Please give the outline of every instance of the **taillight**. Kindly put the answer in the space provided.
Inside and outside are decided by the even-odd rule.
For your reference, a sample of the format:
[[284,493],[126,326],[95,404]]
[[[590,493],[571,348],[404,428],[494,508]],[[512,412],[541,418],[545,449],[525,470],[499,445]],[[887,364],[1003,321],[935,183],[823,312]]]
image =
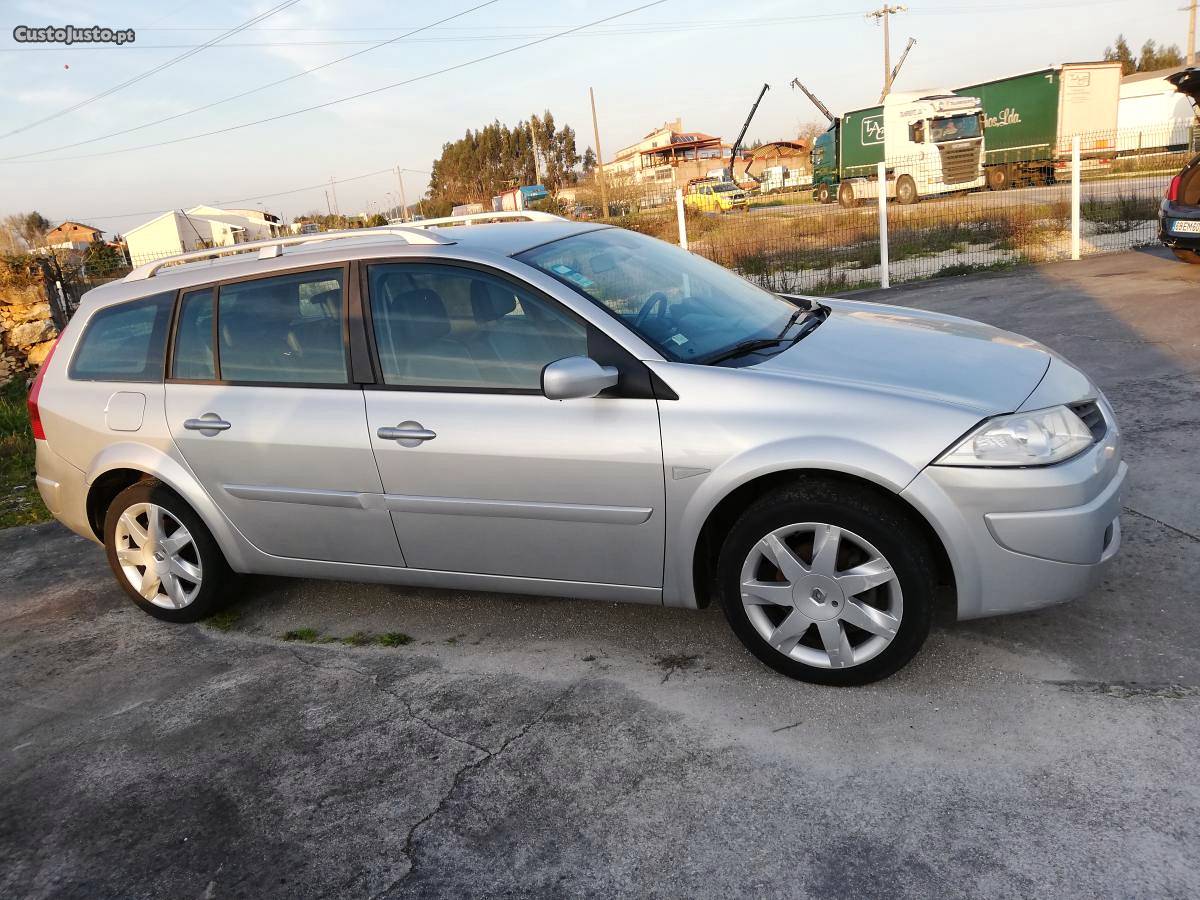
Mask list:
[[1176,174],[1171,180],[1166,195],[1166,200],[1173,202],[1178,201],[1178,196],[1183,174]]
[[36,440],[46,440],[45,432],[42,424],[38,402],[43,379],[57,345],[57,338],[39,369],[31,387],[27,402],[28,411],[33,435]]

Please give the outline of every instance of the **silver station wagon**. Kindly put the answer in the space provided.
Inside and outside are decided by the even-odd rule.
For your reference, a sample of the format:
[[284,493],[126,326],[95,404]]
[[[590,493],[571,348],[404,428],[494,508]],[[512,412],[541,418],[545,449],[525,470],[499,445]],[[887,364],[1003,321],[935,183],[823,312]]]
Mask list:
[[230,597],[239,572],[702,607],[718,601],[736,635],[762,662],[791,677],[830,684],[859,684],[889,675],[913,657],[928,634],[935,604],[950,604],[959,619],[1029,610],[1085,594],[1120,547],[1120,490],[1126,471],[1112,409],[1091,380],[1047,348],[1022,337],[960,318],[860,302],[775,295],[677,247],[628,231],[533,212],[425,222],[419,226],[309,235],[206,251],[148,265],[89,293],[35,382],[30,401],[40,491],[51,511],[73,531],[104,545],[114,576],[137,605],[158,619],[186,623],[209,615]]

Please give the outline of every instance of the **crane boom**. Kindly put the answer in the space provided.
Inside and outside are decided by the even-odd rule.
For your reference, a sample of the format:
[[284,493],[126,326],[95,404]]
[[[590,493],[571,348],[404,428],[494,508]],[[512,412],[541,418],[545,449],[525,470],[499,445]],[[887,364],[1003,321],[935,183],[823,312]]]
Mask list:
[[769,84],[765,83],[751,108],[749,113],[731,149],[730,164],[728,173],[730,181],[734,180],[734,169],[736,156],[750,124],[763,97],[769,88]]
[[823,103],[796,78],[793,78],[791,84],[793,88],[799,88],[827,119],[831,123],[835,122],[835,117]]

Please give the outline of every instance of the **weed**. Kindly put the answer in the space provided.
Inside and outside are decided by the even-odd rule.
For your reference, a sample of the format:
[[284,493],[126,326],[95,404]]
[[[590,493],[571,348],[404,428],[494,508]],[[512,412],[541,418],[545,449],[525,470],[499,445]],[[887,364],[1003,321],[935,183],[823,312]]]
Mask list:
[[231,631],[240,619],[240,612],[232,609],[224,609],[210,616],[205,620],[205,624],[210,627],[222,631]]
[[27,380],[18,376],[0,388],[0,528],[50,521],[51,515],[43,503],[35,484],[35,446],[29,422],[26,403],[27,397]]
[[401,632],[388,632],[377,637],[376,640],[381,646],[390,647],[397,647],[406,645],[413,642],[413,638],[408,634]]
[[302,628],[290,630],[283,635],[283,640],[291,642],[300,642],[311,643],[317,641],[319,634],[317,630],[310,628]]
[[375,638],[369,633],[359,631],[341,639],[342,643],[351,646],[359,647],[366,646],[374,642]]

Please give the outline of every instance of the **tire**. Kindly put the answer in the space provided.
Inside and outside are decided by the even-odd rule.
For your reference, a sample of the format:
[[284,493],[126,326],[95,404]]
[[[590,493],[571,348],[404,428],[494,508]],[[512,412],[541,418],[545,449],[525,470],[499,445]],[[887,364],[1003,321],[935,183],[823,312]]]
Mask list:
[[816,198],[817,202],[824,204],[832,203],[832,197],[829,185],[827,183],[823,183],[818,186]]
[[[738,518],[724,541],[718,560],[718,592],[727,620],[742,643],[765,665],[796,680],[841,686],[861,685],[884,678],[902,668],[920,649],[930,630],[936,581],[934,557],[921,528],[900,505],[886,502],[868,489],[827,480],[805,479],[758,499]],[[833,554],[813,552],[819,543]],[[833,578],[821,575],[822,570],[837,573]],[[785,554],[780,565],[779,545]]]
[[1002,191],[1012,187],[1012,172],[1008,166],[1004,165],[989,166],[986,170],[986,177],[987,187],[992,191]]
[[[136,605],[154,618],[175,623],[194,622],[207,617],[219,610],[230,598],[232,573],[218,545],[201,519],[180,496],[157,480],[137,482],[117,495],[106,512],[104,527],[104,543],[109,564],[118,582]],[[144,581],[153,566],[152,582]]]
[[896,198],[899,203],[903,205],[909,205],[917,203],[920,198],[914,181],[911,176],[903,175],[897,180],[896,189]]
[[1200,264],[1200,251],[1190,249],[1178,248],[1171,248],[1174,255],[1180,260],[1186,263],[1195,264]]
[[857,206],[858,202],[854,194],[853,186],[847,182],[841,182],[838,191],[838,204],[844,208],[853,208]]

